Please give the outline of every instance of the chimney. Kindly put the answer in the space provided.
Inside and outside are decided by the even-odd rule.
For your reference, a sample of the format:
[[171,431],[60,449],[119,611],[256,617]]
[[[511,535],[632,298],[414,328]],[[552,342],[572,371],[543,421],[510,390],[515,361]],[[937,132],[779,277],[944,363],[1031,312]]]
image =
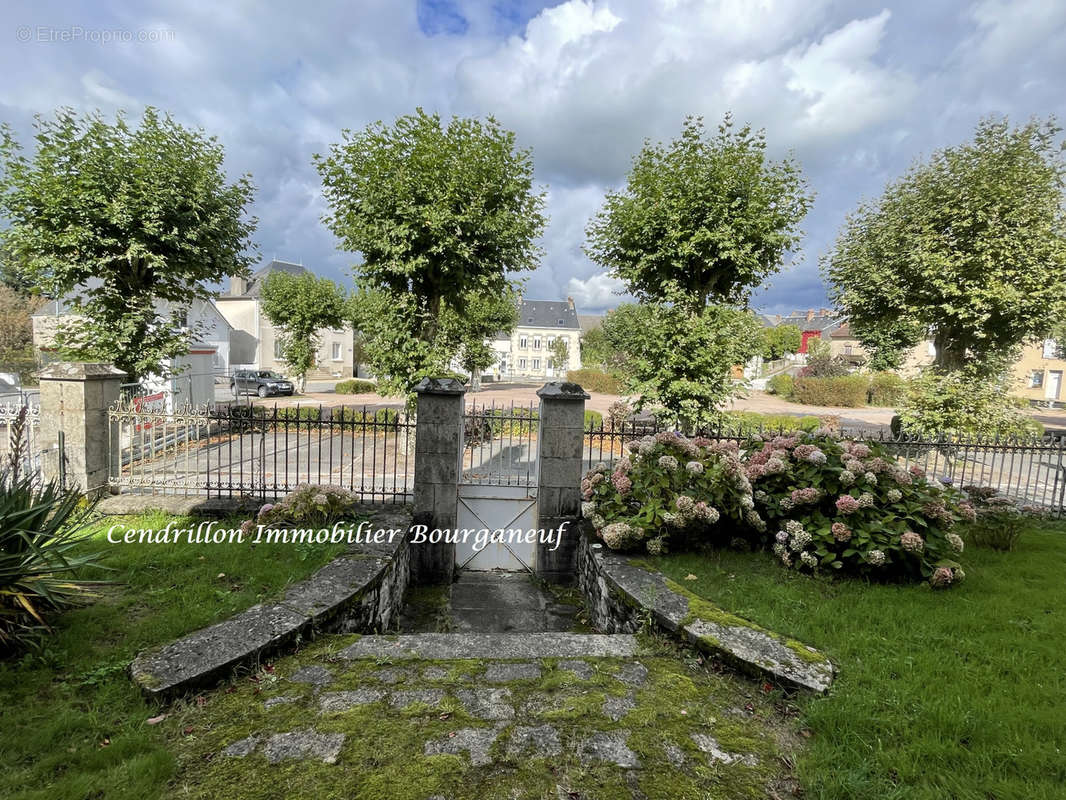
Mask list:
[[229,294],[235,297],[244,295],[247,290],[247,281],[245,277],[235,275],[230,277],[230,287]]
[[808,322],[812,321],[815,315],[815,311],[813,309],[809,309],[807,312],[806,317],[806,321],[809,321]]
[[575,308],[574,299],[570,296],[567,297],[567,302],[570,308],[570,309],[574,310]]

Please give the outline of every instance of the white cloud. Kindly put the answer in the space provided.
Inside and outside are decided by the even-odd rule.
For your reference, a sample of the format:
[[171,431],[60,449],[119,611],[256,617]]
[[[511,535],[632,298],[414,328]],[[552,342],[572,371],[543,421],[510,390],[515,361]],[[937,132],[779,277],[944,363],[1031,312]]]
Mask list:
[[567,287],[567,294],[574,299],[576,307],[583,313],[599,311],[617,306],[621,300],[626,300],[622,282],[603,273],[598,273],[584,280],[573,278],[569,279]]

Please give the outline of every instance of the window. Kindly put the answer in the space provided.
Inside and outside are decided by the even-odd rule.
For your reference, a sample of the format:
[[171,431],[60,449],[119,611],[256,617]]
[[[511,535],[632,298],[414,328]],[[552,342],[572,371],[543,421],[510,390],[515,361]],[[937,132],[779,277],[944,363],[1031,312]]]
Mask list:
[[1057,342],[1053,339],[1045,339],[1043,345],[1043,351],[1042,355],[1044,359],[1055,359],[1060,357],[1060,350]]
[[528,341],[527,337],[523,335],[519,340],[519,347],[522,349],[526,349],[528,346]]
[[541,349],[541,337],[537,336],[533,340],[533,349]]
[[273,350],[275,360],[283,359],[283,348],[281,340],[275,337]]
[[336,361],[340,361],[342,358],[342,347],[341,343],[335,342],[332,345],[332,360]]
[[551,349],[555,341],[556,337],[552,336],[547,337],[546,346],[549,349]]
[[1044,370],[1034,370],[1030,373],[1029,380],[1029,388],[1039,388],[1043,386],[1044,378]]
[[519,369],[524,369],[526,368],[527,360],[524,358],[519,358],[518,361],[518,365]]
[[540,368],[540,359],[532,359],[532,369],[537,370],[541,369]]

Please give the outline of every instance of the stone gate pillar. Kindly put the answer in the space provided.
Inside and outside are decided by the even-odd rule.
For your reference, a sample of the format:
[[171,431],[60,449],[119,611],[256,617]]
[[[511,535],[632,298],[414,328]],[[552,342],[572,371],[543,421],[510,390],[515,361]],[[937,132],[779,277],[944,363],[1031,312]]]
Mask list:
[[[38,375],[40,382],[40,418],[38,440],[41,449],[56,452],[55,456],[44,455],[42,465],[46,479],[58,478],[61,471],[60,457],[64,456],[67,486],[79,486],[90,498],[107,492],[109,479],[109,461],[112,447],[117,448],[119,443],[111,438],[108,408],[119,399],[121,383],[127,374],[108,363],[80,363],[58,362],[46,366]],[[62,432],[64,453],[57,453]]]
[[565,382],[550,382],[536,392],[540,400],[538,447],[538,528],[564,531],[557,549],[546,543],[538,544],[536,565],[538,575],[549,582],[566,583],[574,581],[579,534],[578,525],[580,515],[582,463],[584,425],[584,405],[589,396],[579,384]]
[[[458,489],[461,461],[465,386],[453,379],[425,378],[415,388],[417,399],[415,446],[414,509],[413,526],[424,526],[428,529],[454,530],[457,525]],[[451,582],[456,558],[454,544],[411,544],[411,569],[413,581],[420,584]]]

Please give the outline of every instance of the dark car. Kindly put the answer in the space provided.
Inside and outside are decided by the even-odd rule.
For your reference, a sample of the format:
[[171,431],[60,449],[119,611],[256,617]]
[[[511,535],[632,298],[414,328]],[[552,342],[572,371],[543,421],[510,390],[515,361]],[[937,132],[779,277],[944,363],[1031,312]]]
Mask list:
[[294,383],[275,372],[267,370],[237,371],[231,380],[230,388],[234,397],[244,394],[256,394],[262,398],[272,395],[294,395]]

